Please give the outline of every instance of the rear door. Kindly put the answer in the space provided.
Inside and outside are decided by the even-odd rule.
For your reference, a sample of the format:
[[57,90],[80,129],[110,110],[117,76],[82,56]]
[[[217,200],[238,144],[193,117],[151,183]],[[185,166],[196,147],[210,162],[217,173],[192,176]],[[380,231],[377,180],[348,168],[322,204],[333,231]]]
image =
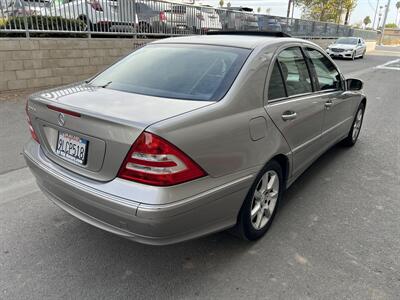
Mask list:
[[322,142],[325,148],[337,142],[346,132],[350,122],[352,121],[351,110],[351,103],[350,99],[351,95],[344,93],[344,82],[340,73],[330,59],[319,50],[312,48],[306,48],[305,51],[310,60],[310,64],[313,72],[317,80],[316,89],[320,96],[324,102],[324,120],[322,130]]
[[268,90],[266,94],[268,97],[268,102],[266,110],[269,115],[281,132],[291,148],[293,156],[293,175],[300,173],[320,154],[321,143],[320,139],[324,113],[324,101],[318,94],[314,94],[314,89],[308,66],[306,62],[301,48],[296,46],[285,49],[278,54],[273,66],[268,84]]

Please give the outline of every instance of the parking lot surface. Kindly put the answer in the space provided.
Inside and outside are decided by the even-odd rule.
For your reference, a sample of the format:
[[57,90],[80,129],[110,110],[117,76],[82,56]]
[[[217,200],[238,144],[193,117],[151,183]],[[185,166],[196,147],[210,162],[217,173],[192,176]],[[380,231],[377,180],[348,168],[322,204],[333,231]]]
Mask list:
[[29,136],[24,113],[25,94],[0,95],[0,115],[0,299],[35,299],[76,298],[108,299],[112,298],[149,299],[225,298],[300,299],[398,299],[400,294],[400,86],[400,48],[382,47],[362,60],[350,61],[340,60],[336,61],[347,77],[355,76],[364,80],[368,102],[363,128],[357,145],[351,149],[335,146],[320,158],[286,193],[273,225],[265,237],[256,243],[244,242],[225,232],[180,244],[162,247],[141,245],[113,235],[86,224],[69,215],[48,201],[37,187],[20,154],[23,145]]

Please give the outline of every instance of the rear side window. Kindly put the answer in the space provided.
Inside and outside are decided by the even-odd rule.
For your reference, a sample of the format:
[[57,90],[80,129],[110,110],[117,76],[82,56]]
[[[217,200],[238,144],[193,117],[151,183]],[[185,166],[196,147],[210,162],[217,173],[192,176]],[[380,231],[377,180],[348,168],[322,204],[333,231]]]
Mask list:
[[288,96],[293,96],[295,95],[309,93],[313,91],[309,72],[307,66],[301,50],[299,47],[293,47],[283,50],[278,56],[278,60],[280,64],[284,81],[286,86]]
[[277,99],[281,98],[286,97],[286,94],[284,85],[280,69],[279,68],[278,61],[276,61],[273,68],[270,79],[269,83],[268,92],[268,99],[271,100]]
[[107,88],[146,95],[171,98],[191,100],[218,101],[224,96],[232,84],[250,53],[248,49],[228,47],[192,45],[157,44],[146,46],[136,51],[102,73],[89,83],[95,86],[106,86]]
[[306,50],[309,57],[315,70],[319,85],[319,90],[340,90],[342,87],[341,81],[341,77],[335,66],[331,62],[327,57],[317,50],[308,48]]

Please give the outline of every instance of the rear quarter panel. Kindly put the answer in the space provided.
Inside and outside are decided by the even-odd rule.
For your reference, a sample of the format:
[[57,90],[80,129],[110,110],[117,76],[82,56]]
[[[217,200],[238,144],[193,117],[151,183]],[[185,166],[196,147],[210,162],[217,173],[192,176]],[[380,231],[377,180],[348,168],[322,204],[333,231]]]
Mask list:
[[[263,97],[265,81],[269,65],[270,55],[265,55],[261,52],[253,51],[226,96],[215,104],[151,125],[147,130],[155,133],[169,140],[186,153],[200,165],[210,176],[217,177],[242,171],[257,166],[259,170],[276,154],[289,154],[289,147],[266,113],[263,107]],[[255,130],[257,137],[252,139],[250,122],[258,117]]]

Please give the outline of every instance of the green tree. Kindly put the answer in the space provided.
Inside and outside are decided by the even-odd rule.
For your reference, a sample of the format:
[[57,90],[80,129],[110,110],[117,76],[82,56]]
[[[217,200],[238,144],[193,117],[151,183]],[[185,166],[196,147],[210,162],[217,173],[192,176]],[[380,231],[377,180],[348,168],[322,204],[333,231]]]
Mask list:
[[367,27],[369,23],[370,25],[371,21],[371,20],[370,16],[366,16],[363,20],[363,25],[364,23],[365,27]]
[[261,11],[261,7],[258,7],[257,10],[258,13],[262,12]]
[[396,4],[397,13],[396,17],[396,21],[398,22],[397,26],[398,24],[400,28],[399,12],[400,14],[400,2],[399,0]]
[[323,21],[330,22],[334,22],[341,23],[341,18],[343,13],[346,13],[345,19],[345,23],[348,22],[351,13],[356,5],[356,0],[297,0],[296,3],[299,6],[303,8],[303,16],[307,19]]
[[224,6],[224,0],[220,0],[219,2],[219,6],[222,7]]
[[354,9],[357,5],[357,0],[344,0],[344,5],[343,5],[346,12],[345,19],[344,25],[348,25],[350,16],[350,14]]
[[394,23],[389,23],[385,25],[385,28],[397,28],[397,25]]

